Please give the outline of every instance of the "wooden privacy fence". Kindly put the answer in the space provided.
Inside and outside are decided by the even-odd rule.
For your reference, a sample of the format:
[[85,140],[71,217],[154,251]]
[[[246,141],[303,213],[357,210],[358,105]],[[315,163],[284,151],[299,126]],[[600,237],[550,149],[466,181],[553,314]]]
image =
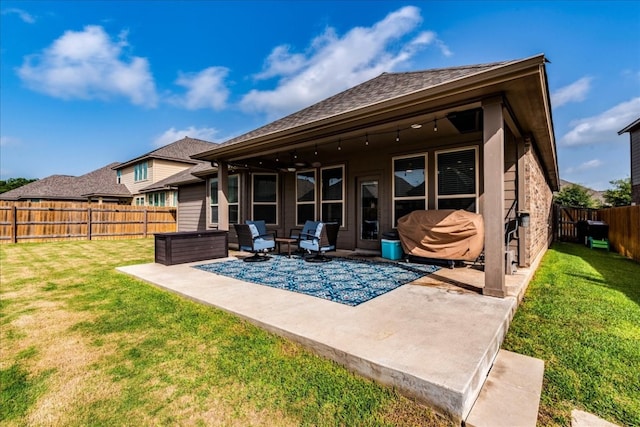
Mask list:
[[601,209],[572,208],[555,205],[554,216],[554,240],[579,242],[578,236],[577,223],[582,220],[594,220],[607,222],[609,228],[608,236],[611,249],[625,256],[640,262],[640,206],[631,206]]
[[578,242],[577,222],[584,220],[598,220],[598,209],[575,208],[558,205],[556,203],[554,213],[554,221],[555,225],[554,230],[554,240]]
[[106,240],[144,238],[156,233],[176,232],[176,209],[167,207],[153,207],[107,204],[61,202],[0,202],[0,243],[37,242],[63,240]]
[[622,207],[603,209],[598,211],[598,219],[605,222],[609,225],[609,239],[612,249],[622,255],[633,259],[640,262],[640,206],[627,206]]

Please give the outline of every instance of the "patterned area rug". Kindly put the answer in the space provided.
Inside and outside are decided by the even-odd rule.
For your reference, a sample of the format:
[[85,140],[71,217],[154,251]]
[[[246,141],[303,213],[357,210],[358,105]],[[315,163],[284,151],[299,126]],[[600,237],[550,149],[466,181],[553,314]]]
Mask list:
[[240,260],[233,260],[195,266],[193,267],[209,272],[230,277],[244,281],[305,294],[352,306],[356,306],[405,284],[438,270],[438,266],[379,262],[346,258],[332,257],[332,262],[320,263],[308,263],[301,258],[273,255],[270,260],[263,262],[251,263]]

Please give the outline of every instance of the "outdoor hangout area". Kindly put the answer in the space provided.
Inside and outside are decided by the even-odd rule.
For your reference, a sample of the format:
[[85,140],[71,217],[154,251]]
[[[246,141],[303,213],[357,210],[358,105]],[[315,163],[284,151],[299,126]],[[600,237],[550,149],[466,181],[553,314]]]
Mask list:
[[[524,394],[514,394],[521,408],[514,422],[535,423],[543,371],[542,362],[516,355],[499,355],[500,348],[514,313],[535,268],[523,268],[507,276],[508,297],[494,298],[481,295],[485,278],[481,262],[476,261],[479,251],[468,262],[458,258],[454,269],[446,259],[409,258],[403,251],[346,251],[322,241],[331,224],[309,221],[302,229],[289,232],[287,248],[279,247],[277,233],[265,232],[260,221],[248,221],[234,226],[238,239],[237,246],[231,243],[228,256],[174,265],[155,263],[118,267],[122,272],[198,302],[225,310],[267,330],[300,343],[314,352],[337,362],[350,370],[394,388],[454,420],[468,420],[468,425],[473,425],[473,409],[493,365],[501,360],[523,363],[531,368],[518,368],[511,374],[516,376],[529,369],[534,372]],[[475,412],[483,411],[480,403]]]

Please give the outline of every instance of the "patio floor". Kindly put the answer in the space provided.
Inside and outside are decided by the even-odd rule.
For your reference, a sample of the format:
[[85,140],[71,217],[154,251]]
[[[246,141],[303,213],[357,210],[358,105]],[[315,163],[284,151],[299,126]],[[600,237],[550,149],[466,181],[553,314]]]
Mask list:
[[[535,268],[518,269],[517,273],[506,277],[510,296],[503,299],[480,295],[484,279],[483,271],[469,267],[445,268],[357,306],[353,307],[306,295],[245,282],[195,269],[190,266],[229,259],[224,259],[170,266],[155,263],[120,267],[120,271],[198,302],[214,306],[235,314],[267,330],[298,342],[364,376],[394,387],[404,394],[410,396],[459,421],[467,418],[501,345],[513,315]],[[339,256],[349,256],[351,252],[339,250]]]

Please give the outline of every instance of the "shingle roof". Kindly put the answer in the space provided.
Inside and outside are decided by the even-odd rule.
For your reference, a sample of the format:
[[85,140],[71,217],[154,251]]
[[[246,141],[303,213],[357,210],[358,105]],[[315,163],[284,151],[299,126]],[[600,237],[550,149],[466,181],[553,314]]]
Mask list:
[[117,165],[116,169],[122,168],[145,159],[153,158],[179,161],[187,163],[195,163],[191,156],[211,149],[218,144],[185,136],[184,138],[142,155],[126,162]]
[[211,166],[210,162],[198,161],[200,162],[190,168],[177,173],[140,190],[142,192],[147,192],[161,190],[167,187],[175,187],[181,185],[197,183],[205,180],[201,178],[197,175],[210,173],[216,170],[216,168]]
[[317,121],[349,111],[358,109],[432,87],[447,82],[509,64],[518,61],[503,61],[499,62],[411,72],[391,73],[384,73],[377,77],[335,95],[299,111],[254,130],[229,140],[219,146],[231,145],[255,138]]
[[87,201],[88,196],[106,196],[127,198],[132,196],[124,184],[117,184],[116,175],[113,168],[120,163],[115,162],[78,177],[66,175],[53,175],[28,184],[10,191],[0,194],[0,199],[7,200],[34,199],[75,200]]

